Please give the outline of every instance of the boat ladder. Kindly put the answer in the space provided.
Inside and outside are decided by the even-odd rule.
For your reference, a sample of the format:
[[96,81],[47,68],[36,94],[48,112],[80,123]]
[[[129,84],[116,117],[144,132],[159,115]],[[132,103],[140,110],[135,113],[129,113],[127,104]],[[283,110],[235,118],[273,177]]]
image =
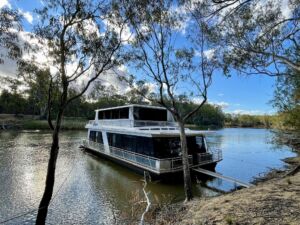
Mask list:
[[229,181],[241,186],[248,188],[254,185],[247,183],[243,182],[231,177],[225,176],[219,173],[214,172],[200,168],[192,168],[193,171],[204,174],[214,177]]

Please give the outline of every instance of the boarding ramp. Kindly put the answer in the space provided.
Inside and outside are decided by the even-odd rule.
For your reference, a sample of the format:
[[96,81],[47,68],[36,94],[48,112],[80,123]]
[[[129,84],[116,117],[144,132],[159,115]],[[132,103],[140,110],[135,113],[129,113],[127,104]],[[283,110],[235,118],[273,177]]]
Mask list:
[[192,168],[193,171],[207,175],[218,178],[229,181],[241,186],[248,188],[254,185],[247,183],[246,183],[231,177],[222,175],[222,174],[214,172],[201,168]]

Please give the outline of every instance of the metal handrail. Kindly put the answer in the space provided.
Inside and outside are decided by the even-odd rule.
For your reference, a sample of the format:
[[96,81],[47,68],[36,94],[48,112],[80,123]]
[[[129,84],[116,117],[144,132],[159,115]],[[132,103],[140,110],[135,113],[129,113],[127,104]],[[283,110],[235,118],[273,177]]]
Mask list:
[[104,119],[102,120],[90,120],[88,123],[88,125],[98,126],[99,125],[119,126],[124,126],[135,127],[154,126],[163,126],[178,127],[177,122],[165,121],[149,121],[141,120],[123,119]]
[[[172,172],[177,171],[182,169],[182,158],[180,157],[168,158],[161,159],[149,156],[143,155],[138,153],[132,152],[126,150],[111,146],[109,146],[110,150],[110,151],[106,152],[104,144],[99,143],[89,140],[84,139],[86,140],[83,140],[83,146],[90,148],[94,150],[98,150],[102,153],[108,155],[113,156],[117,158],[122,159],[126,161],[130,161],[143,167],[150,169],[155,172],[157,173],[166,172]],[[192,155],[188,156],[189,164],[192,165]]]
[[200,165],[206,164],[214,162],[217,162],[222,160],[222,153],[221,149],[213,149],[209,148],[208,152],[202,153],[198,153],[198,160]]

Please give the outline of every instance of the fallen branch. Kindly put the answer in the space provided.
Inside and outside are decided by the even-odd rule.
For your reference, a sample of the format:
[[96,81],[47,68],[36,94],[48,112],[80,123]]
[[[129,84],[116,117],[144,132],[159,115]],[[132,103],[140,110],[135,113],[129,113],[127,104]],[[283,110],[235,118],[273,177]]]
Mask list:
[[141,225],[145,224],[144,223],[144,220],[145,214],[149,211],[151,204],[149,197],[149,192],[145,192],[147,191],[145,190],[147,186],[147,175],[145,171],[144,173],[144,184],[143,191],[147,202],[147,206],[141,217],[140,224]]
[[300,165],[298,165],[296,166],[284,176],[286,177],[287,176],[291,176],[296,174],[296,173],[300,171]]

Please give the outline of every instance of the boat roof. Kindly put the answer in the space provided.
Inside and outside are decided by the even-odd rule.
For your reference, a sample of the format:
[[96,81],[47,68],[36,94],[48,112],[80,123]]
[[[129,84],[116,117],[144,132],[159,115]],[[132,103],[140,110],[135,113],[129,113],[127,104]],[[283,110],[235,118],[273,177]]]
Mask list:
[[121,106],[113,107],[98,109],[94,110],[97,111],[102,111],[115,109],[126,108],[135,107],[150,108],[157,109],[166,110],[166,108],[158,106],[149,105],[133,104],[128,104],[130,105],[125,105]]

